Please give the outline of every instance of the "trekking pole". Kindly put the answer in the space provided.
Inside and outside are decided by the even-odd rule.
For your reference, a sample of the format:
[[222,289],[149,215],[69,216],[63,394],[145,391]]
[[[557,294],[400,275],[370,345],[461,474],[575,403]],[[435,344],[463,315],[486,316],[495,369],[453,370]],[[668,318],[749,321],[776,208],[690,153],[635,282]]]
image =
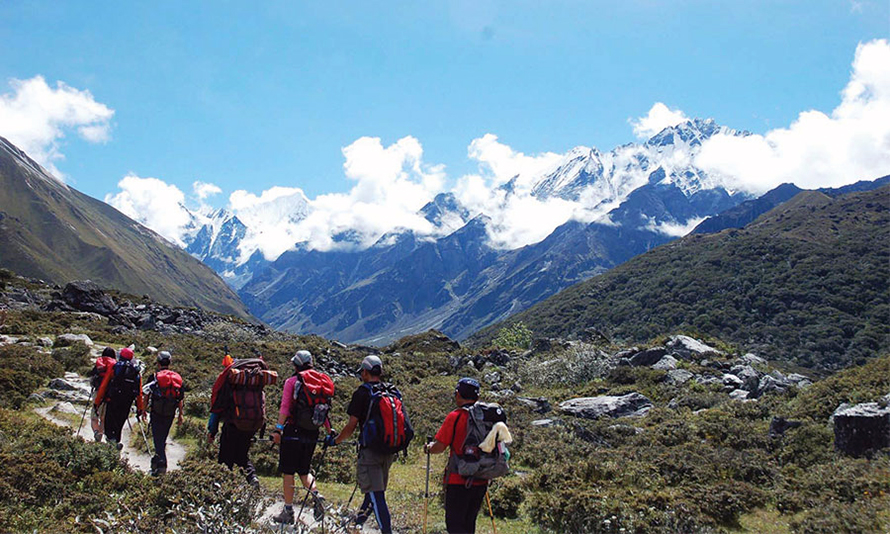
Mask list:
[[86,405],[79,425],[76,434],[78,437],[80,434],[80,432],[85,419],[85,416],[92,403],[92,399],[94,391],[95,391],[95,387],[91,387],[91,391]]
[[156,456],[152,446],[148,440],[145,432],[145,428],[144,422],[139,420],[137,416],[137,421],[139,424],[140,430],[147,448],[147,450],[152,456]]
[[[430,461],[431,454],[427,446],[426,449],[426,481],[424,499],[423,526],[423,534],[427,533],[428,504],[429,498]],[[434,439],[431,436],[427,436],[427,445]]]
[[486,493],[485,495],[487,503],[492,524],[492,528],[493,534],[497,534],[496,526],[489,495],[488,489],[486,489]]
[[[328,450],[329,446],[325,444],[322,449],[322,453],[321,453],[316,471],[316,476],[314,481],[316,484],[316,490],[317,488],[317,471],[323,465],[327,450]],[[302,514],[311,492],[311,488],[303,488],[306,490],[306,494],[302,501],[301,506],[299,512],[296,517],[298,518],[302,517]],[[321,521],[322,525],[322,530],[324,533],[324,518],[323,516]]]

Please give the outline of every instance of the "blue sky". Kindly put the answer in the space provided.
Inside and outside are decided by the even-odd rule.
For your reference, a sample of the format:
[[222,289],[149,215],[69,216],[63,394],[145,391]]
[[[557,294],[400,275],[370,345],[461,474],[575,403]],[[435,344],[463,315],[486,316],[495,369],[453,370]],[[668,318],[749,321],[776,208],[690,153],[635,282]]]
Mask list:
[[212,182],[226,192],[212,201],[223,205],[229,192],[241,188],[258,194],[273,185],[300,186],[309,196],[347,190],[353,185],[344,177],[342,148],[363,136],[380,137],[385,147],[410,134],[422,143],[424,162],[445,165],[451,177],[472,171],[477,164],[467,159],[467,144],[489,132],[522,153],[561,152],[580,144],[607,149],[636,139],[627,119],[644,115],[658,100],[691,116],[712,117],[722,124],[759,133],[791,123],[800,112],[812,108],[828,112],[837,105],[858,43],[889,36],[890,6],[887,1],[755,1],[495,2],[477,0],[452,2],[264,2],[252,7],[243,2],[0,2],[0,94],[12,94],[8,81],[42,76],[52,88],[58,81],[84,92],[114,111],[105,143],[90,143],[69,130],[58,142],[57,168],[79,189],[101,199],[128,173],[155,177],[188,191],[195,180]]

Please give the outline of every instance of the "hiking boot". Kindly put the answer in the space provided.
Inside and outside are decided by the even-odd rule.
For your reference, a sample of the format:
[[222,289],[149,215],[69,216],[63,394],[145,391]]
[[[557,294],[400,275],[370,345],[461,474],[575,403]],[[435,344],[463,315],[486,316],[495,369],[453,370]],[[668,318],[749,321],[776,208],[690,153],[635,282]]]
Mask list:
[[97,443],[102,441],[103,434],[102,433],[102,432],[95,431],[94,434],[94,441],[97,442]]
[[286,524],[294,524],[294,513],[293,508],[288,509],[286,506],[281,512],[272,518],[275,523]]
[[314,499],[313,508],[313,516],[316,521],[321,521],[324,516],[325,510],[324,506],[325,502],[324,498],[317,490],[312,493]]
[[250,475],[247,479],[247,483],[255,488],[259,488],[260,487],[260,483],[256,475]]

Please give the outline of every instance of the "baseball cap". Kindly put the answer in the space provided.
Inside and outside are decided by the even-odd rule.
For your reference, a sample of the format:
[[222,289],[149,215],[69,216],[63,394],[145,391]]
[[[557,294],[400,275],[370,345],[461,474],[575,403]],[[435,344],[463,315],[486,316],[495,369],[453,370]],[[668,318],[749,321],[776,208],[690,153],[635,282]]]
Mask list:
[[382,360],[378,356],[374,355],[370,355],[365,357],[362,361],[360,367],[355,371],[360,374],[363,370],[371,372],[374,374],[376,367],[376,371],[378,374],[382,374]]
[[133,358],[134,354],[133,350],[128,347],[127,347],[120,349],[120,359],[125,360],[130,360]]
[[480,384],[476,379],[466,377],[459,380],[455,389],[458,394],[465,399],[472,400],[476,400],[479,398]]
[[160,351],[157,356],[157,362],[163,364],[168,364],[172,361],[172,356],[170,352],[166,351]]
[[301,366],[312,362],[312,357],[311,353],[307,350],[298,350],[292,358],[291,361],[295,366]]

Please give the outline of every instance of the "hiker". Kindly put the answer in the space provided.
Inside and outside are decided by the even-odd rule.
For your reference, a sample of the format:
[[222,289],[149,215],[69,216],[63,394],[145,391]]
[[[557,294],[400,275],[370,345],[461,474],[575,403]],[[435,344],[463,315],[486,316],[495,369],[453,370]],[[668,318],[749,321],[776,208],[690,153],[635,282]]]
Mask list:
[[122,447],[121,438],[122,429],[129,416],[130,410],[135,399],[137,410],[137,419],[144,418],[144,410],[143,399],[141,395],[142,385],[140,369],[133,361],[134,353],[132,349],[128,347],[120,350],[119,360],[105,376],[94,401],[94,405],[98,409],[104,402],[105,406],[105,434],[108,442],[114,443],[119,451]]
[[208,441],[212,444],[219,429],[219,421],[224,421],[219,443],[218,462],[232,469],[236,464],[242,468],[249,484],[258,487],[259,483],[254,466],[249,458],[249,449],[256,432],[264,426],[265,416],[265,399],[263,386],[274,384],[277,380],[277,372],[269,370],[265,362],[260,358],[235,360],[225,367],[214,383],[211,399],[211,413],[208,423]]
[[472,378],[460,378],[455,389],[454,398],[457,408],[448,414],[433,440],[424,447],[426,454],[437,454],[451,449],[445,475],[445,515],[447,533],[471,534],[475,532],[476,519],[488,489],[489,480],[507,474],[506,460],[509,456],[503,444],[512,442],[503,410],[495,404],[479,403],[480,383]]
[[[353,394],[347,409],[349,421],[337,436],[329,435],[324,442],[328,445],[337,445],[350,437],[356,429],[360,429],[359,449],[357,463],[357,483],[365,498],[356,517],[356,523],[361,526],[373,512],[382,534],[392,533],[390,514],[385,497],[390,468],[397,452],[405,449],[413,436],[413,431],[401,400],[401,393],[392,385],[382,382],[383,364],[379,356],[371,355],[363,359],[357,372],[363,382]],[[388,414],[385,425],[383,413]]]
[[[111,371],[117,360],[117,356],[115,350],[111,347],[105,347],[101,355],[97,358],[93,368],[85,375],[90,378],[91,388],[98,399],[98,391],[106,374]],[[105,421],[106,404],[102,403],[97,406],[94,400],[91,410],[91,428],[96,442],[101,442],[104,433]]]
[[157,357],[157,371],[143,388],[143,392],[145,396],[144,404],[149,405],[150,423],[155,453],[151,460],[151,476],[158,476],[165,473],[167,468],[166,447],[166,440],[174,419],[178,411],[178,424],[183,424],[183,413],[184,399],[182,379],[178,373],[169,369],[172,357],[169,351],[161,351]]
[[284,384],[279,414],[278,423],[272,433],[272,439],[279,447],[279,463],[278,468],[283,477],[284,508],[282,512],[273,518],[275,522],[289,524],[294,522],[293,502],[295,490],[295,472],[299,477],[302,485],[313,496],[314,516],[317,521],[322,519],[324,511],[323,498],[316,487],[315,478],[310,472],[310,466],[319,436],[319,429],[323,426],[329,430],[330,424],[328,417],[334,392],[334,383],[328,375],[313,369],[311,352],[305,350],[298,350],[291,360],[294,370],[293,376],[287,379]]

